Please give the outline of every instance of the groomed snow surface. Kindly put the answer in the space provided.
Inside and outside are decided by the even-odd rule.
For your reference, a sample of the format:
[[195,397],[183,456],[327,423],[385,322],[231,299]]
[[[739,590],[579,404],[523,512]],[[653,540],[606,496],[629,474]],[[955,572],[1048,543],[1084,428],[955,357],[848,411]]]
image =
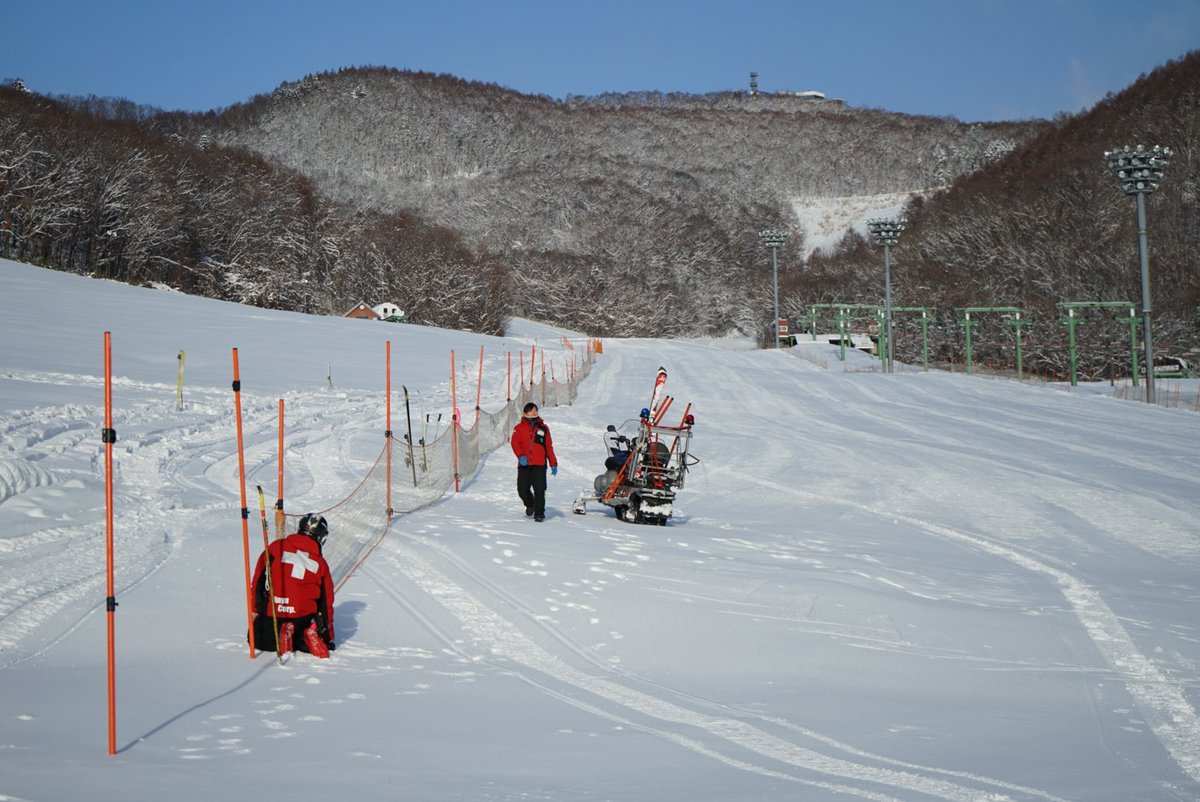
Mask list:
[[[1200,798],[1200,415],[1094,395],[951,374],[845,372],[832,347],[827,367],[738,341],[609,340],[573,406],[545,410],[563,467],[550,482],[547,522],[528,520],[515,496],[512,453],[496,450],[456,496],[395,520],[390,534],[336,598],[337,650],[330,659],[248,657],[230,349],[239,348],[250,491],[259,482],[274,497],[277,399],[287,401],[287,508],[322,509],[350,493],[384,443],[384,340],[393,340],[393,388],[409,387],[415,417],[449,411],[449,351],[459,359],[460,408],[472,408],[479,346],[485,345],[483,407],[494,410],[504,399],[505,356],[537,341],[560,366],[567,352],[554,331],[517,321],[509,338],[267,311],[3,263],[0,273],[0,799],[37,801],[250,799],[453,800],[1195,800]],[[696,414],[695,465],[666,528],[620,523],[603,507],[572,516],[571,501],[602,469],[602,431],[644,407],[658,365],[669,370],[668,391]],[[105,637],[102,332],[109,330],[114,344],[118,755],[107,755]],[[175,402],[178,351],[186,351],[184,405]]]

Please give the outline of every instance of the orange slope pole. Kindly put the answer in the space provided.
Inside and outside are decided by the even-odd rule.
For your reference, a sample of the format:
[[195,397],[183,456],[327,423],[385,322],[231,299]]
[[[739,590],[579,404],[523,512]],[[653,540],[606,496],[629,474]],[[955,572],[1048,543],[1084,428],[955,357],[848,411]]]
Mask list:
[[688,427],[689,425],[687,421],[692,405],[690,402],[686,407],[682,416],[680,424],[678,428],[682,429]]
[[506,402],[510,404],[512,399],[511,392],[511,351],[506,353]]
[[278,448],[277,499],[275,505],[276,510],[275,517],[275,529],[277,537],[282,537],[285,523],[284,508],[284,467],[285,449],[284,444],[285,422],[285,404],[284,399],[279,399],[278,406],[279,429],[278,436]]
[[692,404],[688,403],[681,418],[680,424],[676,429],[681,433],[676,435],[669,451],[674,454],[678,445],[682,431],[691,427],[688,423],[688,418]]
[[256,651],[253,622],[254,617],[253,602],[253,593],[251,585],[250,556],[248,526],[249,515],[245,485],[245,468],[242,412],[240,394],[241,386],[237,348],[232,348],[233,370],[233,388],[235,399],[239,487],[240,493],[246,597],[247,609],[249,653],[250,659],[254,659]]
[[104,352],[104,391],[105,417],[102,439],[105,449],[106,546],[106,572],[107,590],[106,605],[107,627],[107,687],[108,709],[108,755],[116,755],[115,642],[115,613],[116,605],[114,583],[114,529],[112,472],[113,462],[113,445],[117,439],[112,424],[111,336],[111,332],[104,332],[103,338]]
[[459,431],[460,427],[459,410],[457,406],[456,383],[455,352],[451,349],[450,356],[450,383],[452,402],[452,448],[453,468],[456,494],[460,489],[459,450]]
[[477,397],[475,411],[474,425],[476,433],[481,409],[481,401],[482,379],[483,368],[484,346],[481,344],[478,368]]
[[386,512],[390,520],[393,513],[392,488],[392,447],[393,437],[391,407],[391,342],[389,339],[386,343],[385,389],[385,403],[386,415],[385,428],[386,470]]
[[670,407],[674,400],[673,396],[668,395],[663,400],[653,414],[652,425],[658,425],[662,421],[667,411]]
[[618,471],[617,475],[601,497],[602,501],[608,501],[613,497],[616,491],[624,481],[626,476],[628,467],[633,460],[632,455],[624,461]]

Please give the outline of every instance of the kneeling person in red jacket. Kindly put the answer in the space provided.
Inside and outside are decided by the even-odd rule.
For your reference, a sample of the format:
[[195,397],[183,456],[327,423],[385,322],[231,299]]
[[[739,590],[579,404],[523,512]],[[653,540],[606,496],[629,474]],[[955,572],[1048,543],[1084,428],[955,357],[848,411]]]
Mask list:
[[558,465],[549,428],[539,416],[538,406],[532,402],[525,404],[522,419],[514,428],[511,440],[512,449],[518,460],[517,489],[527,516],[533,516],[535,521],[542,522],[545,517],[545,494],[547,483],[546,471],[548,465],[552,475],[556,475]]
[[[256,648],[265,651],[301,651],[324,657],[335,647],[333,610],[334,592],[330,570],[320,551],[329,532],[326,520],[321,515],[307,514],[301,518],[297,532],[270,543],[257,562],[252,584],[255,602],[254,635]],[[268,593],[266,565],[269,561],[270,595]],[[274,614],[267,598],[273,596]]]

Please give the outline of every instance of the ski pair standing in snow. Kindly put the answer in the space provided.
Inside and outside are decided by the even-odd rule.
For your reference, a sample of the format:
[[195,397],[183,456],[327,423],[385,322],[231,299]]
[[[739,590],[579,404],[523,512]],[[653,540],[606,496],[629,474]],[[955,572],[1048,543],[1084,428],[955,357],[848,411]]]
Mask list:
[[296,533],[271,542],[259,557],[252,581],[256,614],[253,621],[255,644],[258,649],[282,654],[292,651],[308,652],[318,657],[329,657],[329,651],[335,648],[333,620],[334,590],[330,570],[320,551],[329,531],[325,517],[309,513],[301,519]]
[[554,451],[550,429],[540,417],[537,403],[529,402],[524,406],[522,419],[515,425],[511,439],[511,447],[518,460],[517,479],[517,492],[525,506],[526,516],[532,516],[537,523],[545,520],[545,495],[547,484],[547,466],[552,476],[556,475],[558,463]]

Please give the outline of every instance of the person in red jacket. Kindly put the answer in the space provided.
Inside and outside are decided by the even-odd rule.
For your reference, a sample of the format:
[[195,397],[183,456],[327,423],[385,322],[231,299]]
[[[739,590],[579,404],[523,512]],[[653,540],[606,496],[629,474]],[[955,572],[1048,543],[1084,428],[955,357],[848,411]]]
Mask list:
[[518,459],[517,486],[518,495],[524,503],[526,515],[531,516],[539,523],[545,520],[545,493],[547,485],[547,466],[552,475],[556,475],[558,465],[549,428],[539,416],[538,406],[531,401],[525,405],[522,418],[514,428],[511,440],[511,447]]
[[[324,658],[335,647],[333,610],[334,604],[334,590],[330,570],[321,552],[329,528],[323,516],[310,513],[302,517],[296,533],[270,543],[257,562],[252,582],[255,602],[254,635],[256,648],[265,651],[302,651]],[[269,561],[270,594],[273,598],[274,616],[269,602],[266,565]]]

